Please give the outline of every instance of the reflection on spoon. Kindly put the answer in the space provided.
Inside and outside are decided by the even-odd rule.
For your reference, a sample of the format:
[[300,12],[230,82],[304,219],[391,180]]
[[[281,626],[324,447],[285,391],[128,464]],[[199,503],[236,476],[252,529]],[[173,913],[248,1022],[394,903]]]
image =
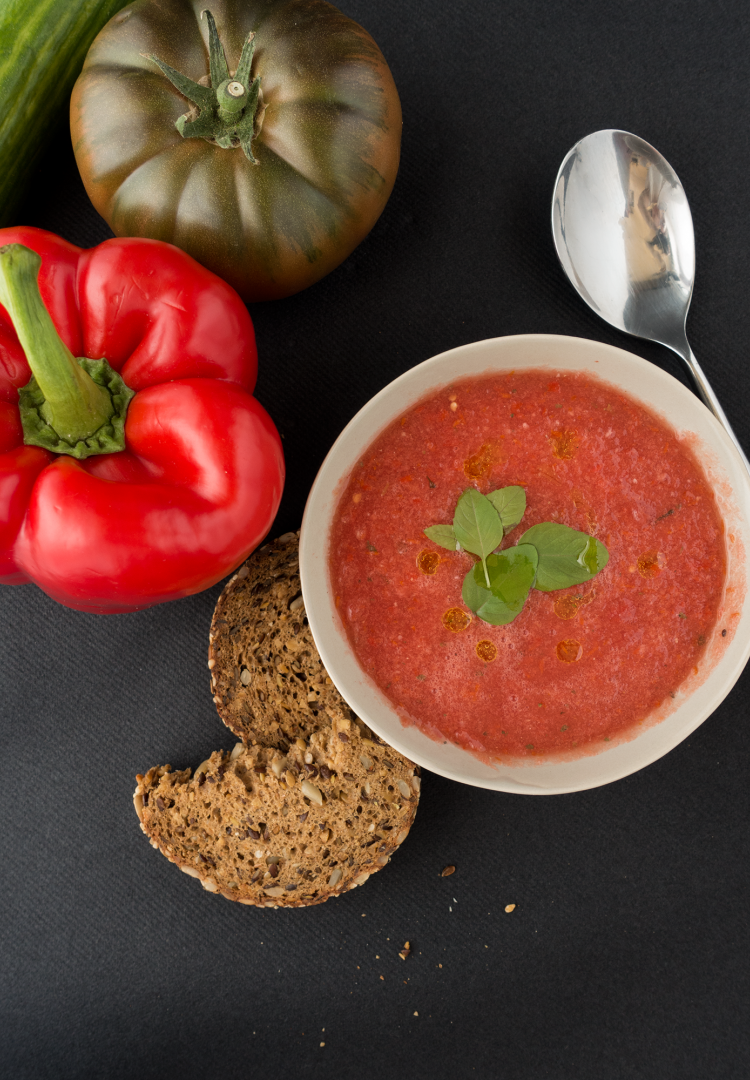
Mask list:
[[669,241],[665,216],[658,201],[664,178],[657,178],[649,161],[632,153],[628,164],[627,187],[628,193],[624,216],[620,222],[623,232],[626,262],[631,281],[643,287],[657,287],[664,282],[671,269],[671,247]]
[[574,146],[563,161],[556,181],[552,210],[552,226],[556,249],[566,274],[586,303],[610,324],[627,333],[664,344],[682,357],[693,377],[700,397],[727,431],[750,473],[750,465],[714,392],[699,365],[686,339],[685,322],[692,294],[695,269],[694,232],[687,198],[677,175],[666,160],[652,146],[628,132],[608,129],[589,135]]

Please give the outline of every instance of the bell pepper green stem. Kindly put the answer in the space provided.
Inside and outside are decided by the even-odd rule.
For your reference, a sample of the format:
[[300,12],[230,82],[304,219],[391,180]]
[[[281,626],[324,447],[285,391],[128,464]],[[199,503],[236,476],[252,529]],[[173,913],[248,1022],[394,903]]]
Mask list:
[[41,258],[37,253],[18,243],[0,247],[0,300],[8,312],[44,400],[39,410],[46,423],[67,443],[75,444],[90,437],[108,423],[115,410],[109,391],[96,383],[81,366],[59,336],[40,294],[38,280]]

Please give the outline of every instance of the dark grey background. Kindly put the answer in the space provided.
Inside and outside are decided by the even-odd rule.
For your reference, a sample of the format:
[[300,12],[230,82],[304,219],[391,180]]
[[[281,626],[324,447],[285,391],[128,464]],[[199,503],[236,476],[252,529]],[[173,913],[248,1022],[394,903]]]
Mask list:
[[[155,764],[196,765],[213,749],[233,745],[212,705],[206,665],[208,624],[220,588],[135,615],[98,617],[67,611],[30,586],[0,588],[0,906],[0,1075],[17,1078],[300,1076],[307,1077],[506,1077],[512,1080],[743,1078],[750,1074],[747,671],[721,707],[690,739],[653,766],[617,784],[582,794],[535,799],[470,789],[427,774],[413,834],[390,866],[359,890],[307,911],[255,911],[208,895],[148,846],[131,807],[135,773]],[[440,351],[477,339],[526,331],[578,335],[626,347],[683,378],[672,354],[609,330],[577,299],[556,263],[548,222],[553,183],[561,158],[578,138],[603,126],[629,129],[660,148],[685,182],[696,225],[698,277],[689,324],[691,341],[746,448],[750,448],[748,389],[750,226],[746,196],[750,171],[750,45],[746,4],[729,0],[550,4],[541,0],[343,0],[341,7],[373,33],[392,67],[404,109],[403,161],[394,194],[372,234],[340,269],[302,295],[252,309],[262,359],[258,395],[284,435],[289,479],[274,534],[297,527],[315,471],[341,428],[370,396],[403,370]],[[64,131],[46,154],[19,219],[88,247],[110,235],[84,195]],[[397,953],[408,939],[416,950],[405,963]]]

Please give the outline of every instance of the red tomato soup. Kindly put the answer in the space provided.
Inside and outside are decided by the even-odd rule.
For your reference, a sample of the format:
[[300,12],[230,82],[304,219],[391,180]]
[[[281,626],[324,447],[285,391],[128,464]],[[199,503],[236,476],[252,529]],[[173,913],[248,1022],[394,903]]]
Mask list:
[[[336,512],[330,540],[330,573],[338,609],[358,661],[409,724],[486,757],[501,759],[588,752],[617,737],[628,736],[697,668],[718,615],[726,573],[724,527],[710,486],[692,452],[645,407],[603,383],[579,373],[533,370],[468,378],[454,383],[410,408],[374,441],[352,472]],[[510,625],[496,627],[482,621],[462,603],[461,584],[476,557],[438,547],[423,534],[427,526],[451,523],[458,499],[470,485],[485,493],[509,485],[523,485],[528,503],[523,520],[502,542],[508,548],[533,524],[552,520],[596,536],[609,549],[609,564],[587,583],[547,594],[533,589],[521,613]]]

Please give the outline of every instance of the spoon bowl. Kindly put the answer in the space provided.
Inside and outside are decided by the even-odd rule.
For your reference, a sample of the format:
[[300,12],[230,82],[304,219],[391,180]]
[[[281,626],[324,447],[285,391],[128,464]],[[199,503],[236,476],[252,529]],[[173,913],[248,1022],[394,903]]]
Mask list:
[[691,373],[700,397],[726,430],[750,473],[750,465],[718,400],[689,345],[685,328],[695,275],[695,249],[692,219],[685,191],[675,171],[655,148],[630,132],[608,128],[585,137],[572,148],[562,162],[555,185],[552,209],[552,227],[556,250],[566,274],[583,299],[604,320],[624,332],[665,345],[682,358]]

